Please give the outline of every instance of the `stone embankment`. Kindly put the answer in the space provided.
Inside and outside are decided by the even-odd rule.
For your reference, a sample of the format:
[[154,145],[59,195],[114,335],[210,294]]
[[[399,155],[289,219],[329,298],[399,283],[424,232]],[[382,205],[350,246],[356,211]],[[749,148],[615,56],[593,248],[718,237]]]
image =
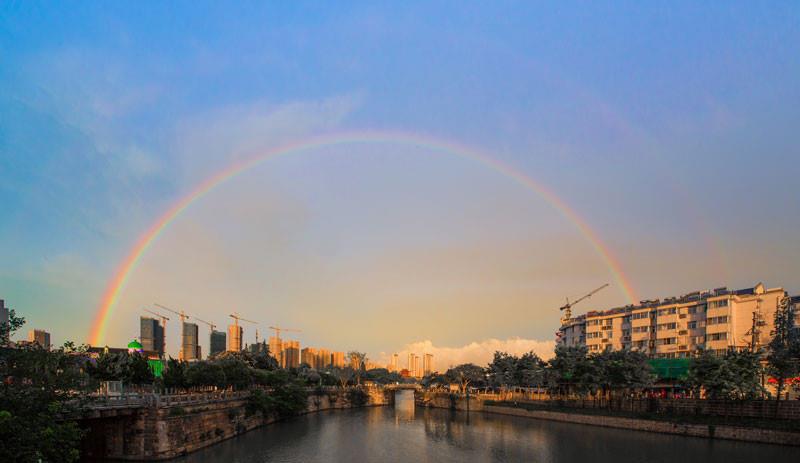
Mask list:
[[538,419],[582,424],[687,436],[787,445],[800,446],[800,433],[761,428],[706,424],[694,424],[604,415],[595,413],[591,414],[582,414],[576,411],[564,412],[549,410],[536,410],[500,405],[491,405],[494,395],[471,395],[468,400],[463,395],[445,392],[422,391],[415,394],[416,403],[421,406],[464,411],[473,411]]
[[[129,460],[164,460],[187,454],[265,425],[280,420],[275,416],[263,416],[259,413],[247,413],[247,394],[237,393],[219,393],[201,400],[188,396],[180,396],[166,399],[161,398],[148,406],[137,408],[132,412],[103,417],[94,416],[81,423],[90,428],[90,440],[85,442],[83,453],[87,458]],[[305,414],[327,410],[352,408],[358,406],[377,406],[391,404],[394,394],[379,388],[366,388],[367,397],[366,404],[354,403],[352,391],[337,389],[309,392]]]

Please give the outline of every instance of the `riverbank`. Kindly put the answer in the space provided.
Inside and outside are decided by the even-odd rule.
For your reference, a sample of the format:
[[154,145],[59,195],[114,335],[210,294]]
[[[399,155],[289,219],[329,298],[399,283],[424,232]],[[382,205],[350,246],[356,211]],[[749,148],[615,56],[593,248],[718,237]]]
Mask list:
[[[265,416],[247,409],[248,401],[246,397],[222,397],[212,400],[185,403],[179,402],[143,407],[129,414],[100,418],[94,418],[86,423],[90,426],[90,440],[84,442],[83,457],[90,460],[156,461],[174,459],[284,419],[276,415]],[[322,411],[363,407],[389,405],[394,396],[379,388],[366,388],[364,396],[352,390],[313,391],[308,395],[306,409],[299,414],[308,414]]]
[[422,392],[415,397],[417,404],[426,407],[471,411],[580,424],[651,432],[714,439],[725,439],[761,443],[800,446],[800,432],[781,429],[773,429],[754,427],[737,426],[716,423],[711,420],[704,423],[691,422],[685,417],[661,417],[654,419],[617,415],[594,409],[591,413],[583,413],[578,410],[547,410],[525,403],[496,403],[476,397],[470,397],[468,402],[465,397],[454,394],[439,392]]

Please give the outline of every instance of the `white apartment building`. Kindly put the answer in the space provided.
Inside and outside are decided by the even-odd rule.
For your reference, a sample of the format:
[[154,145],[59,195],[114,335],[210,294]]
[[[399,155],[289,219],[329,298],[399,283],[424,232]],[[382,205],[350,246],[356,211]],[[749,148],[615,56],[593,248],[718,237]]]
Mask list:
[[645,352],[655,358],[671,358],[686,357],[701,348],[721,352],[733,348],[740,349],[749,348],[752,344],[758,347],[766,345],[770,339],[775,311],[780,300],[787,295],[783,288],[767,288],[760,283],[753,287],[739,290],[730,290],[722,288],[658,300],[641,301],[638,305],[591,312],[565,321],[557,333],[557,343],[568,346],[586,345],[590,352],[628,348]]

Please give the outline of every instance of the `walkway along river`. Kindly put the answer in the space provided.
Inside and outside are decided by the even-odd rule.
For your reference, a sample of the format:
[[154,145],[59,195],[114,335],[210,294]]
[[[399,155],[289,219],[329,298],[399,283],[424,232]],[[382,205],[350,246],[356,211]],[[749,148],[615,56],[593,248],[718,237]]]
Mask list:
[[235,463],[290,462],[524,462],[557,463],[588,461],[593,463],[662,462],[752,463],[766,461],[800,461],[800,447],[794,447],[686,437],[555,422],[480,413],[469,413],[415,407],[412,391],[398,391],[394,406],[314,413],[263,427],[176,460],[183,463],[229,462]]

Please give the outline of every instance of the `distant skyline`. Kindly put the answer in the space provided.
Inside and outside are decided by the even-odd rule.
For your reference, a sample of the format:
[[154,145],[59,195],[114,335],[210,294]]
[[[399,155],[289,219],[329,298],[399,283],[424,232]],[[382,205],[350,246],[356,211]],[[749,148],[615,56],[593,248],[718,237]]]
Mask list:
[[[99,310],[112,306],[102,343],[121,347],[138,334],[140,309],[157,301],[225,327],[232,311],[258,321],[262,334],[270,324],[297,327],[301,346],[365,350],[373,359],[425,345],[443,367],[446,358],[481,358],[491,348],[550,350],[562,303],[607,282],[612,286],[576,308],[575,313],[627,304],[633,295],[647,299],[718,287],[782,286],[793,294],[800,292],[799,247],[800,110],[799,7],[795,2],[654,5],[612,2],[536,4],[521,2],[376,5],[360,2],[332,5],[306,3],[236,6],[202,2],[159,5],[23,3],[0,4],[0,296],[35,328],[51,331],[53,344],[88,341]],[[488,162],[402,139],[324,144],[264,160],[204,192],[154,233],[108,305],[108,292],[135,249],[169,211],[220,173],[283,146],[356,133],[393,133],[486,154]],[[169,351],[177,356],[179,323],[168,324]],[[200,325],[201,344],[207,353],[207,329]],[[253,327],[245,327],[245,343],[254,342]]]

